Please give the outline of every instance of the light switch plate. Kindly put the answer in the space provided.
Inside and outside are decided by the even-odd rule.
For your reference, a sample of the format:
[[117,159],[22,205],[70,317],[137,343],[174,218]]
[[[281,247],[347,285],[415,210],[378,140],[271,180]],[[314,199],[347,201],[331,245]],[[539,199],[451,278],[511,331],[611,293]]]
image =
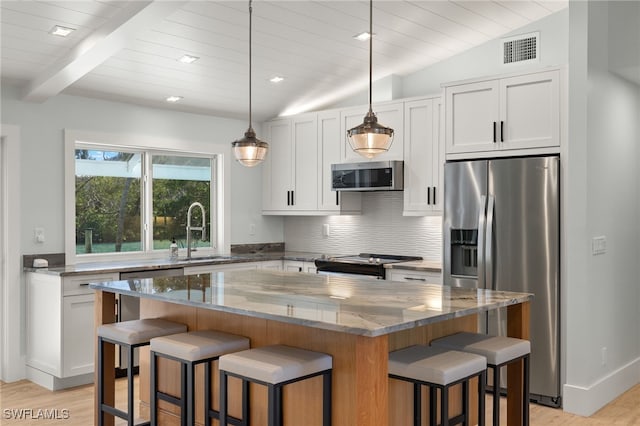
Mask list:
[[34,229],[34,238],[37,243],[44,243],[45,239],[44,230],[45,229],[41,227],[37,227],[35,228]]
[[606,237],[604,236],[600,236],[596,237],[592,237],[592,255],[598,255],[606,253]]

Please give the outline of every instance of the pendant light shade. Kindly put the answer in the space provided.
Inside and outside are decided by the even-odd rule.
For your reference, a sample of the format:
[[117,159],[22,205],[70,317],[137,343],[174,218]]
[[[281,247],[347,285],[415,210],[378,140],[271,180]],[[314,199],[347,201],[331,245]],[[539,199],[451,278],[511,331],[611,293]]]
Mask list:
[[377,122],[377,118],[372,109],[372,41],[373,37],[372,14],[373,13],[372,0],[370,0],[369,61],[369,110],[364,119],[363,123],[347,131],[348,139],[352,150],[365,157],[370,159],[381,153],[388,151],[393,141],[394,132],[392,128],[386,127]]
[[249,127],[242,138],[233,142],[232,147],[236,160],[246,167],[253,167],[261,163],[264,159],[268,150],[268,143],[261,140],[256,137],[256,133],[252,127],[252,114],[251,91],[252,51],[252,0],[249,3]]

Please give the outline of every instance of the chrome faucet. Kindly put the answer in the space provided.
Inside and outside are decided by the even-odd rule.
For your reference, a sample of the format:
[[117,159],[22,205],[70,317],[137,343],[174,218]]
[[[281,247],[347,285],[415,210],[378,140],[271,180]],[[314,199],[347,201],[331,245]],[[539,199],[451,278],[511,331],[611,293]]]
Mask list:
[[[201,231],[201,240],[206,240],[206,219],[205,210],[202,204],[198,202],[193,202],[190,206],[188,210],[187,217],[187,224],[186,228],[187,234],[186,240],[187,248],[187,258],[190,259],[192,250],[191,243],[191,231]],[[191,226],[191,221],[192,209],[195,207],[199,207],[201,211],[202,217],[202,222],[200,227]],[[195,247],[192,251],[196,251]]]

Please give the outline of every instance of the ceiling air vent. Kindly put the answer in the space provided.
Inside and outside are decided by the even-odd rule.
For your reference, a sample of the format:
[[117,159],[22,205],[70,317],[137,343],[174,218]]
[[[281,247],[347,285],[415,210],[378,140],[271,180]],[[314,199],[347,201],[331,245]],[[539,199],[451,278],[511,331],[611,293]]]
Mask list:
[[503,64],[519,63],[539,60],[539,32],[519,35],[502,39],[501,58]]

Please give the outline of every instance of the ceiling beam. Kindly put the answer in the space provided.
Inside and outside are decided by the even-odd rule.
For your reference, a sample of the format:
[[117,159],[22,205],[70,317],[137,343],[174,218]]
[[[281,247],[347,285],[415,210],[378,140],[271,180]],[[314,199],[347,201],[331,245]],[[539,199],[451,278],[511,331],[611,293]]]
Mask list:
[[160,22],[167,16],[186,3],[188,1],[132,1],[128,6],[75,46],[70,53],[60,59],[46,69],[31,81],[28,85],[23,99],[27,101],[43,102],[49,98],[56,95],[91,71],[122,49],[135,38],[137,34]]

